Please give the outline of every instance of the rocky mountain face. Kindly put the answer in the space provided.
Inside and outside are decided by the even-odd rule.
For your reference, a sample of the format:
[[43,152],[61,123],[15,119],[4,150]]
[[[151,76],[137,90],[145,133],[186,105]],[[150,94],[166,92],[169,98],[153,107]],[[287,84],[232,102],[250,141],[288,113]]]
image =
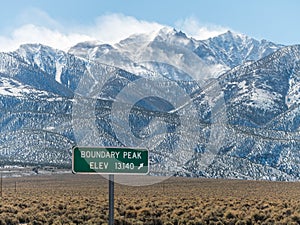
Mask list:
[[79,43],[66,52],[37,44],[22,45],[16,52],[0,53],[0,164],[26,164],[71,165],[71,148],[75,145],[122,146],[138,146],[150,148],[151,174],[162,175],[195,176],[250,179],[299,180],[299,140],[300,113],[299,109],[300,77],[300,47],[279,45],[265,40],[259,41],[246,36],[230,32],[205,40],[196,40],[168,27],[149,34],[136,34],[114,45],[102,44],[91,42]]

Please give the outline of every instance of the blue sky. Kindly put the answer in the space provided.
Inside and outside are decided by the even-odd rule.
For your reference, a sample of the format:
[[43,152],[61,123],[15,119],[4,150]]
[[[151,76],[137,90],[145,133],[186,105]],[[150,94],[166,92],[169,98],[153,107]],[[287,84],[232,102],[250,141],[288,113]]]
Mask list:
[[198,39],[204,39],[222,33],[229,29],[259,39],[264,39],[283,44],[300,44],[300,31],[299,27],[300,15],[300,0],[253,0],[249,1],[241,0],[187,0],[183,1],[168,0],[78,0],[11,0],[1,2],[0,17],[0,51],[9,51],[17,48],[19,44],[30,42],[38,42],[58,48],[67,48],[80,41],[89,40],[99,40],[103,42],[115,42],[135,32],[145,32],[158,29],[165,25],[177,28]]

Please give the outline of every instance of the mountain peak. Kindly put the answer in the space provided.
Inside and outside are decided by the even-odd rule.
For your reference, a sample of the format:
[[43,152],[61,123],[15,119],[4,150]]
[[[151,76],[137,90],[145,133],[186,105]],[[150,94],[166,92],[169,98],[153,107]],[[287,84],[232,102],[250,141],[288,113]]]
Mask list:
[[181,31],[177,31],[175,28],[169,27],[164,27],[158,31],[157,36],[168,38],[173,37],[183,38],[187,39],[188,38],[185,33]]
[[210,38],[201,42],[199,46],[194,52],[200,57],[205,58],[209,62],[215,63],[215,61],[227,66],[231,69],[248,61],[255,61],[268,55],[279,49],[284,46],[265,41],[259,41],[255,39],[240,33],[228,30],[228,31],[215,37]]
[[175,28],[169,27],[166,26],[157,31],[153,31],[148,33],[135,34],[121,41],[114,46],[117,48],[128,48],[128,46],[139,46],[139,48],[142,46],[147,46],[148,44],[155,43],[161,43],[161,42],[170,44],[174,45],[189,46],[195,47],[192,39],[187,37],[186,34],[181,31],[177,31]]
[[177,31],[175,28],[167,26],[166,26],[162,28],[157,32],[166,34],[169,33],[176,33]]
[[36,61],[44,61],[40,59],[38,59],[39,57],[43,58],[45,54],[50,56],[51,55],[53,59],[54,57],[55,59],[56,55],[62,55],[65,53],[61,50],[55,49],[49,46],[48,46],[41,44],[22,44],[24,45],[20,45],[20,46],[14,53],[15,56],[20,57],[28,63],[32,62],[30,61],[34,61],[38,64],[40,63]]
[[78,43],[72,47],[70,48],[87,48],[85,49],[97,47],[103,44],[102,42],[98,41],[86,41]]
[[219,38],[228,40],[232,41],[237,40],[245,40],[252,39],[247,36],[241,33],[236,32],[228,30],[228,31],[224,33],[219,35],[220,36],[212,37],[214,38]]
[[164,27],[158,31],[156,35],[153,39],[153,42],[163,42],[178,46],[186,47],[190,49],[194,49],[196,45],[194,39],[187,37],[187,36],[184,32],[180,31],[178,31],[174,28],[168,27]]
[[39,43],[32,43],[28,44],[24,44],[20,45],[20,47],[15,51],[19,52],[24,51],[28,52],[35,53],[42,51],[49,51],[53,52],[60,51],[62,50],[55,49],[49,46],[44,45]]

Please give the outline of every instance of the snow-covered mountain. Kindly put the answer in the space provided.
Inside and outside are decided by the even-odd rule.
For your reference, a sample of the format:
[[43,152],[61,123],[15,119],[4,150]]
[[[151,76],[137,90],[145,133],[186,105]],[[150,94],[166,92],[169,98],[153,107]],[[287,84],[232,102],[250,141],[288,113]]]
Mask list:
[[226,65],[231,68],[238,66],[248,61],[255,61],[262,58],[279,49],[283,46],[265,40],[259,41],[241,34],[237,34],[230,31],[228,32],[201,42],[194,51],[200,57],[213,64],[217,62]]
[[[70,49],[69,53],[86,59],[95,60],[102,63],[106,63],[120,67],[134,73],[138,73],[136,69],[136,63],[141,64],[146,61],[152,61],[169,64],[171,60],[173,66],[186,69],[191,74],[200,75],[197,71],[205,69],[199,78],[203,79],[216,78],[225,71],[231,69],[248,61],[254,61],[264,57],[284,46],[264,40],[260,41],[253,39],[241,34],[234,33],[230,31],[216,37],[201,41],[187,37],[183,32],[168,28],[163,28],[156,33],[144,34],[137,34],[130,37],[113,46],[105,44],[100,44],[91,42],[79,43]],[[131,70],[132,66],[135,69]]]
[[225,177],[236,178],[286,180],[300,180],[299,128],[300,124],[299,102],[300,84],[300,46],[285,46],[264,40],[259,41],[244,35],[228,32],[207,40],[197,40],[171,28],[164,28],[159,31],[146,34],[135,34],[113,45],[88,42],[79,43],[66,52],[38,44],[23,45],[13,53],[0,53],[0,163],[42,164],[71,164],[71,149],[73,145],[136,146],[142,145],[150,148],[151,174],[173,174],[185,176]]

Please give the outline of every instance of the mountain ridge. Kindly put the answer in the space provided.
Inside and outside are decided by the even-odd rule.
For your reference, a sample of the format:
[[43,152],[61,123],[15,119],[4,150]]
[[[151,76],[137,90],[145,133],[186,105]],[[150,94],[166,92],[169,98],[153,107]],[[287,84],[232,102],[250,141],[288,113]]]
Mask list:
[[[0,80],[1,130],[0,135],[1,163],[45,163],[70,164],[71,146],[78,144],[100,144],[104,146],[125,146],[138,140],[142,143],[147,140],[156,145],[150,149],[150,162],[153,168],[150,174],[161,175],[199,176],[248,179],[299,180],[299,165],[300,155],[297,150],[299,145],[300,113],[298,96],[300,92],[300,49],[299,45],[285,46],[264,40],[260,41],[229,31],[216,37],[205,40],[197,40],[172,28],[165,28],[155,33],[147,34],[137,34],[127,38],[114,45],[87,42],[79,43],[66,52],[38,44],[25,44],[12,53],[0,53]],[[174,160],[174,155],[180,157],[182,161]],[[138,97],[144,100],[134,102]],[[153,98],[156,94],[161,98]],[[185,148],[189,151],[177,150]],[[25,139],[23,144],[20,138]]]

